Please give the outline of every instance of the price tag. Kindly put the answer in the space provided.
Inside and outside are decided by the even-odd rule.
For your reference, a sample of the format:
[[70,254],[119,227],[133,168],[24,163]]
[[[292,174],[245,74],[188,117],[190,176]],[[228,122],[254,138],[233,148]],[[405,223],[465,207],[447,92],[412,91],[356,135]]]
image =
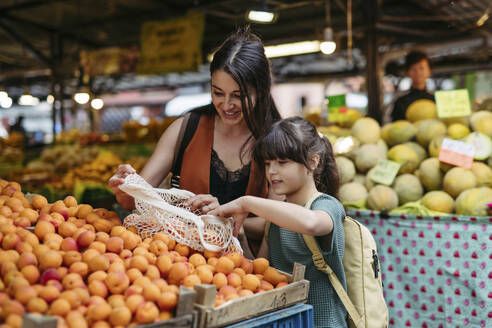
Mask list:
[[456,89],[458,90],[444,91],[436,91],[435,96],[438,118],[471,116],[471,109],[468,91],[467,89]]
[[455,166],[459,166],[467,169],[471,169],[473,162],[475,150],[475,146],[464,142],[447,138],[444,138],[442,144],[438,159],[442,162],[450,164]]
[[386,185],[391,185],[393,182],[400,168],[401,164],[390,160],[380,159],[375,167],[373,172],[370,177],[370,179],[377,183],[380,183]]
[[328,118],[329,122],[333,122],[335,123],[340,122],[344,122],[348,120],[347,114],[346,99],[345,93],[341,95],[327,96],[326,98],[328,109]]

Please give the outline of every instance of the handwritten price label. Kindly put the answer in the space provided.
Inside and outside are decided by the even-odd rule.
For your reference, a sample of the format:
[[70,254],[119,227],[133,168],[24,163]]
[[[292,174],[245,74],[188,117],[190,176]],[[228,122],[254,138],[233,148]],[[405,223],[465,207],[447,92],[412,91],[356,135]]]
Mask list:
[[471,109],[468,91],[467,89],[456,89],[458,90],[444,91],[436,91],[435,96],[438,118],[471,116]]
[[459,166],[467,169],[471,169],[473,162],[475,150],[475,146],[464,142],[447,138],[444,138],[442,144],[438,159],[442,162],[450,164],[455,166]]
[[369,178],[375,182],[386,185],[391,185],[393,182],[400,168],[401,164],[390,160],[380,159],[375,167],[373,172]]

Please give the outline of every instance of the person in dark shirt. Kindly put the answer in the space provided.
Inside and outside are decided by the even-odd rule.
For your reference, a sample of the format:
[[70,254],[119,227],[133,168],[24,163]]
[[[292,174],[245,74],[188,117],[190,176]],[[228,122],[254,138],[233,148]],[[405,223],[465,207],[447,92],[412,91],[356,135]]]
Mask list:
[[414,102],[421,99],[427,99],[435,102],[434,95],[430,93],[426,90],[426,81],[431,75],[431,70],[428,57],[425,53],[417,51],[412,51],[406,56],[405,65],[407,76],[412,79],[412,85],[410,91],[400,97],[395,101],[391,115],[391,121],[402,120],[406,120],[406,112],[409,106]]

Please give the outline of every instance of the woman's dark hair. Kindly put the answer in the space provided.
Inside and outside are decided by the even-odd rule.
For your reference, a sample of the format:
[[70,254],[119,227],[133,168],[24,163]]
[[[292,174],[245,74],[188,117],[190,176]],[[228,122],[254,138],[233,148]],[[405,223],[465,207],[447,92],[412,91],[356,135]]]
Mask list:
[[[211,74],[219,70],[222,70],[230,75],[240,87],[241,99],[244,117],[248,127],[252,133],[253,137],[257,139],[267,131],[274,122],[280,119],[279,113],[275,105],[270,92],[272,81],[269,61],[265,54],[263,45],[259,37],[250,32],[249,25],[240,29],[226,39],[214,54],[210,67]],[[256,93],[256,102],[253,108],[250,93],[251,87]]]
[[319,134],[313,124],[299,117],[291,117],[279,121],[273,124],[269,132],[264,136],[257,140],[254,149],[254,158],[263,168],[265,160],[288,159],[302,164],[310,169],[309,160],[312,155],[317,154],[320,156],[320,161],[313,174],[318,191],[337,197],[340,182],[337,168],[331,145],[327,138]]

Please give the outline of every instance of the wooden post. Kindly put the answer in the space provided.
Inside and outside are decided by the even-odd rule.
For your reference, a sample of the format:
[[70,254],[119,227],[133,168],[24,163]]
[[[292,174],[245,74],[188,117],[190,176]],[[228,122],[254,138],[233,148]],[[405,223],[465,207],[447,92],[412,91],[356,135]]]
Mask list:
[[374,118],[380,123],[382,122],[382,109],[383,105],[382,92],[382,83],[383,71],[381,65],[380,57],[378,49],[378,36],[376,27],[378,11],[378,0],[368,0],[364,2],[367,15],[366,40],[366,80],[368,99],[368,111],[367,116]]

